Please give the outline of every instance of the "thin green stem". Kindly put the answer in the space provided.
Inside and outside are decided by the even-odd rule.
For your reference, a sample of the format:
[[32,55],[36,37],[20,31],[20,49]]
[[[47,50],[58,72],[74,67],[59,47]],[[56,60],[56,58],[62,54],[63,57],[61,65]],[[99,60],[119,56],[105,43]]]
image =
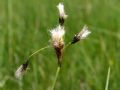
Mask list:
[[110,68],[109,66],[108,71],[106,82],[105,90],[108,90],[109,81],[110,77]]
[[70,43],[72,42],[68,42],[65,46],[64,49],[65,49],[72,44]]
[[46,49],[50,47],[49,45],[47,46],[46,46],[42,48],[41,48],[34,52],[30,55],[28,57],[24,63],[21,65],[24,65],[26,67],[25,70],[27,67],[31,57],[41,51]]
[[22,80],[24,79],[21,79],[23,78],[19,79],[19,83],[20,89],[18,90],[23,90],[23,84]]
[[36,51],[29,56],[28,59],[29,59],[34,55],[43,50],[50,47],[49,44],[48,46],[41,48]]
[[55,84],[57,80],[60,70],[61,67],[59,65],[56,72],[56,75],[54,81],[52,85],[51,90],[54,90]]
[[[62,67],[58,66],[56,73],[56,75],[54,79],[54,81],[52,85],[51,90],[54,90],[55,85],[60,71],[60,68]],[[67,44],[66,45],[64,48],[65,50],[70,44],[71,46],[71,42],[70,42]]]

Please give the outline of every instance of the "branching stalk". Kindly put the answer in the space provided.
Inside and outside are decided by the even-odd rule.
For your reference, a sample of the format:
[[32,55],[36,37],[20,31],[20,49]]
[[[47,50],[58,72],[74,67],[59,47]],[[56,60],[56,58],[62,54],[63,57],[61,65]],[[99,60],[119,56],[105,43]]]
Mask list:
[[34,55],[43,50],[50,47],[49,44],[48,46],[41,48],[36,51],[29,56],[28,59],[29,59]]

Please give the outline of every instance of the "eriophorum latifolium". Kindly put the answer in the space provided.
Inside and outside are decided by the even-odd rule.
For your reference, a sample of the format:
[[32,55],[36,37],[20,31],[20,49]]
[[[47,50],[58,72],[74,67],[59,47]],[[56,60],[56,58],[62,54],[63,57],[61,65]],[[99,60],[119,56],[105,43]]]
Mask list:
[[59,25],[55,28],[51,30],[50,30],[52,42],[52,44],[55,50],[57,56],[58,62],[58,64],[61,68],[61,62],[63,53],[64,43],[64,39],[63,41],[65,32],[64,26],[64,22],[67,17],[67,15],[65,13],[64,7],[63,3],[59,3],[57,6],[57,7],[59,14]]
[[46,49],[47,47],[48,49],[48,46],[52,45],[52,46],[54,49],[56,54],[58,65],[58,66],[55,78],[53,84],[51,88],[51,90],[53,90],[58,76],[61,66],[61,65],[63,61],[62,62],[62,57],[64,53],[63,52],[64,48],[68,46],[67,45],[72,45],[83,39],[84,39],[91,33],[86,25],[85,25],[81,31],[79,33],[75,34],[76,35],[72,37],[72,40],[70,40],[70,43],[66,45],[65,45],[64,38],[65,32],[65,28],[64,23],[68,16],[65,12],[63,3],[59,3],[57,6],[57,7],[59,14],[59,22],[57,26],[51,30],[50,31],[51,40],[51,44],[46,46],[38,50],[33,53],[26,59],[25,64],[24,62],[21,66],[20,64],[20,67],[16,70],[15,75],[18,79],[19,78],[22,76],[23,76],[24,72],[28,69],[27,68],[30,61],[30,58],[39,52]]
[[65,33],[64,28],[65,27],[63,27],[59,25],[60,26],[58,26],[49,32],[51,32],[52,43],[56,53],[58,61],[58,65],[61,66],[61,58],[63,53],[64,43],[63,37]]

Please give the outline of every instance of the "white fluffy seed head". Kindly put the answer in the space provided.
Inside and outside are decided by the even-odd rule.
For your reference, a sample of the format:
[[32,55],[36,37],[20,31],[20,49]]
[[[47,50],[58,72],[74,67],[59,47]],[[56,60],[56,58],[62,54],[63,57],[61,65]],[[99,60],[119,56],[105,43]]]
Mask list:
[[22,65],[16,70],[15,75],[16,78],[21,78],[21,77],[23,74],[23,65]]
[[52,40],[54,46],[59,46],[60,44],[64,44],[63,37],[65,33],[64,28],[65,27],[61,27],[60,25],[58,26],[52,30],[49,32],[51,32],[51,36]]
[[87,26],[85,25],[82,30],[81,32],[80,30],[80,34],[79,32],[78,37],[80,37],[80,39],[84,39],[92,32],[89,31]]
[[63,3],[59,3],[57,6],[57,7],[59,11],[59,16],[64,19],[68,18],[67,17],[66,13],[65,15],[64,7]]

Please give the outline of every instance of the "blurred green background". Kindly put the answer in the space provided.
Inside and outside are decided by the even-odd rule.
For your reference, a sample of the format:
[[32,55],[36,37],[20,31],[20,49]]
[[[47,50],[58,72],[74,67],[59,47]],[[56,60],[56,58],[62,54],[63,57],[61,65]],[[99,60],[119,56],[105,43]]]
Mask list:
[[107,72],[110,65],[111,69],[110,78],[109,90],[120,90],[120,0],[66,0],[62,1],[58,0],[0,0],[0,90],[49,90],[52,84],[54,79],[57,66],[57,62],[55,54],[53,48],[47,49],[38,54],[33,57],[29,66],[29,70],[24,76],[22,80],[18,80],[14,77],[14,73],[19,66],[24,62],[25,58],[29,56],[30,54],[38,49],[43,47],[49,44],[50,37],[49,30],[55,27],[58,23],[58,11],[56,6],[59,2],[63,2],[65,6],[65,10],[69,17],[66,19],[65,26],[66,34],[65,39],[66,45],[70,41],[75,34],[80,31],[85,24],[88,26],[92,33],[90,35],[87,39],[83,40],[76,44],[71,46],[64,51],[63,64],[54,90],[104,90],[106,81]]

